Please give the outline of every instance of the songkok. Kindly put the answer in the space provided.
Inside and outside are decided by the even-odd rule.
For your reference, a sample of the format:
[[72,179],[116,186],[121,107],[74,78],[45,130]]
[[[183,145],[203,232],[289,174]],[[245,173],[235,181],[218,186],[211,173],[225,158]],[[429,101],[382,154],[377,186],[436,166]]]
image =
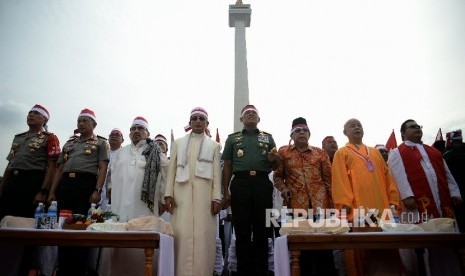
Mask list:
[[131,126],[132,127],[136,125],[138,125],[144,127],[148,132],[148,122],[144,117],[140,116],[136,117],[133,121],[133,122]]
[[326,144],[328,144],[330,141],[335,140],[333,136],[326,136],[322,141],[322,148],[325,148]]
[[166,145],[167,146],[168,146],[166,137],[162,136],[164,135],[159,134],[158,133],[155,137],[154,141],[156,142],[160,141],[165,143]]
[[30,111],[35,111],[39,113],[47,120],[51,117],[50,116],[48,110],[44,107],[38,104],[37,104],[33,106]]
[[110,135],[113,134],[121,134],[119,135],[123,136],[121,129],[117,128],[113,128],[110,133]]
[[258,116],[258,111],[254,105],[247,105],[242,109],[241,113],[241,117],[248,111],[255,111],[257,114]]
[[306,119],[302,118],[303,117],[299,117],[295,119],[294,119],[292,123],[291,136],[296,130],[296,129],[300,128],[304,128],[308,129],[308,125],[307,124]]
[[96,117],[94,111],[93,111],[89,109],[83,109],[79,115],[78,117],[88,117],[92,119],[96,122]]
[[460,129],[455,131],[450,132],[450,139],[453,140],[461,140],[463,139],[462,135],[462,131]]
[[446,146],[447,148],[451,146],[452,141],[462,141],[462,132],[460,128],[459,130],[448,132],[446,135],[446,141],[447,139]]
[[190,118],[191,117],[195,115],[199,115],[203,117],[208,121],[208,114],[206,110],[201,107],[196,107],[193,109],[192,110],[190,114]]
[[385,146],[381,144],[378,144],[374,147],[379,150],[383,149],[387,151],[386,147]]

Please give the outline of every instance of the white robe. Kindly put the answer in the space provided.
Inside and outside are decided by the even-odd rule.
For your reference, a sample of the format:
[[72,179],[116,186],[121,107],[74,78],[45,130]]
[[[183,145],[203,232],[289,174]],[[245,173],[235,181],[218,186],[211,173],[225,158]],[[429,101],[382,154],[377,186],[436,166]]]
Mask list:
[[111,168],[111,201],[112,211],[120,216],[120,221],[127,221],[140,216],[153,215],[158,216],[158,203],[162,198],[166,181],[166,177],[169,161],[164,154],[160,154],[160,172],[158,176],[156,187],[156,197],[154,200],[154,214],[151,213],[146,204],[141,199],[142,183],[143,183],[146,161],[142,153],[147,147],[146,141],[142,140],[136,146],[132,143],[122,148],[116,155],[112,161]]
[[[220,155],[220,145],[203,134],[196,134],[192,133],[175,141],[171,154],[171,162],[169,167],[165,195],[173,197],[177,205],[171,218],[174,235],[175,261],[175,274],[179,276],[182,275],[212,275],[214,270],[216,251],[216,235],[217,223],[216,216],[211,215],[211,206],[212,200],[221,200],[221,178]],[[212,161],[211,166],[212,175],[210,179],[198,177],[196,174],[196,166],[203,136],[205,139],[202,148],[203,153],[210,152],[212,156],[206,156]],[[181,154],[188,156],[181,156],[183,161],[187,159],[189,167],[189,177],[187,181],[183,182],[176,182],[176,176],[178,159]],[[185,139],[189,139],[189,135],[192,135],[187,152],[178,152],[179,145],[185,144]],[[206,146],[211,148],[204,149]]]
[[[154,213],[151,212],[145,202],[141,201],[141,193],[144,176],[146,160],[142,153],[147,147],[146,141],[142,140],[136,146],[132,143],[120,149],[111,162],[111,201],[112,211],[120,216],[120,221],[124,222],[140,216],[153,215],[158,216],[158,203],[163,197],[166,181],[166,177],[169,161],[163,153],[160,154],[160,172],[157,179],[156,188],[156,193],[154,201]],[[120,249],[106,248],[102,252],[102,260],[100,266],[100,275],[143,275],[144,271],[144,249],[118,248]],[[158,252],[156,251],[154,255],[154,259],[153,268],[157,267]],[[153,269],[153,275],[156,275],[157,269]]]

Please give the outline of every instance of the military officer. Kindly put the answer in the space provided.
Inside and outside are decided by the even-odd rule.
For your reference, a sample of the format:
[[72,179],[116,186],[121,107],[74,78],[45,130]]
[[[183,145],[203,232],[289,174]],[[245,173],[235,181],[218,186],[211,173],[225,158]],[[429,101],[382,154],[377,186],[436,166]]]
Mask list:
[[275,143],[271,134],[259,130],[257,126],[260,121],[258,111],[254,105],[247,105],[242,110],[240,119],[244,126],[243,130],[229,135],[226,141],[222,157],[224,161],[223,176],[223,193],[224,209],[231,205],[236,237],[237,275],[267,275],[268,269],[268,238],[266,226],[266,209],[271,209],[273,205],[272,199],[273,185],[268,176],[271,171],[277,168],[278,162],[278,157]]
[[[95,113],[91,110],[87,109],[83,109],[79,115],[77,121],[77,126],[80,136],[71,138],[64,145],[58,161],[58,168],[54,178],[48,199],[49,202],[56,199],[60,209],[67,209],[76,214],[86,214],[89,208],[91,203],[99,203],[109,160],[109,145],[106,139],[94,134],[94,130],[97,124]],[[67,248],[59,247],[59,275],[85,275],[88,268],[85,264],[88,256],[88,250],[80,248]]]
[[29,130],[14,137],[11,149],[7,159],[9,162],[5,170],[3,179],[0,188],[0,220],[6,215],[25,217],[33,217],[35,206],[38,202],[45,202],[56,168],[56,162],[60,153],[60,147],[58,138],[53,134],[44,129],[50,117],[48,110],[42,106],[37,104],[32,107],[27,116],[27,123]]
[[63,147],[61,154],[57,162],[59,166],[53,182],[48,201],[57,199],[60,209],[70,209],[73,213],[86,214],[91,204],[100,202],[100,193],[104,183],[107,167],[109,160],[109,144],[105,138],[95,135],[93,131],[97,124],[94,112],[88,109],[83,109],[78,117],[77,125],[80,135],[79,137],[74,137],[67,141]]
[[[14,137],[10,152],[7,157],[8,163],[0,187],[0,220],[7,215],[33,218],[35,206],[39,202],[45,202],[52,180],[56,167],[56,161],[60,153],[60,147],[58,138],[53,134],[46,130],[46,125],[50,117],[48,110],[41,105],[35,104],[28,113],[27,118],[28,131],[18,134]],[[0,259],[2,259],[0,266],[0,270],[3,274],[12,275],[26,275],[28,271],[33,265],[36,252],[35,247],[24,247],[22,255],[15,254],[15,250],[7,249],[0,249]]]

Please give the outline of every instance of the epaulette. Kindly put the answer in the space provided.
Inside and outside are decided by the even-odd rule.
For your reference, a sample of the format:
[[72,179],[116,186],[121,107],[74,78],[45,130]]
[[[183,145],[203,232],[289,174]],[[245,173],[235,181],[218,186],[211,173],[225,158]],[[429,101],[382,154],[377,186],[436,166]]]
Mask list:
[[67,142],[71,142],[77,139],[79,136],[71,136],[68,140]]
[[236,132],[228,135],[228,136],[232,136],[242,133],[242,131],[238,131]]
[[17,136],[23,135],[28,133],[28,131],[25,131],[25,132],[14,135]]
[[271,134],[264,131],[260,131],[260,134],[270,135],[271,137]]
[[107,140],[107,138],[97,135],[97,138],[104,139],[102,140]]

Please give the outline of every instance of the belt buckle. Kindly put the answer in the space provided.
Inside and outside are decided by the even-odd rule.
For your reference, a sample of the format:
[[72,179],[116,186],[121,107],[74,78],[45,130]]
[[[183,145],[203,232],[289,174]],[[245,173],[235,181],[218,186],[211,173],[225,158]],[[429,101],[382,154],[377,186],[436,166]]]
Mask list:
[[257,172],[255,171],[250,171],[249,174],[250,172],[250,176],[256,176]]
[[13,173],[14,176],[18,176],[19,175],[19,171],[18,170],[14,170]]
[[76,174],[74,173],[69,173],[69,178],[75,178],[76,176]]

